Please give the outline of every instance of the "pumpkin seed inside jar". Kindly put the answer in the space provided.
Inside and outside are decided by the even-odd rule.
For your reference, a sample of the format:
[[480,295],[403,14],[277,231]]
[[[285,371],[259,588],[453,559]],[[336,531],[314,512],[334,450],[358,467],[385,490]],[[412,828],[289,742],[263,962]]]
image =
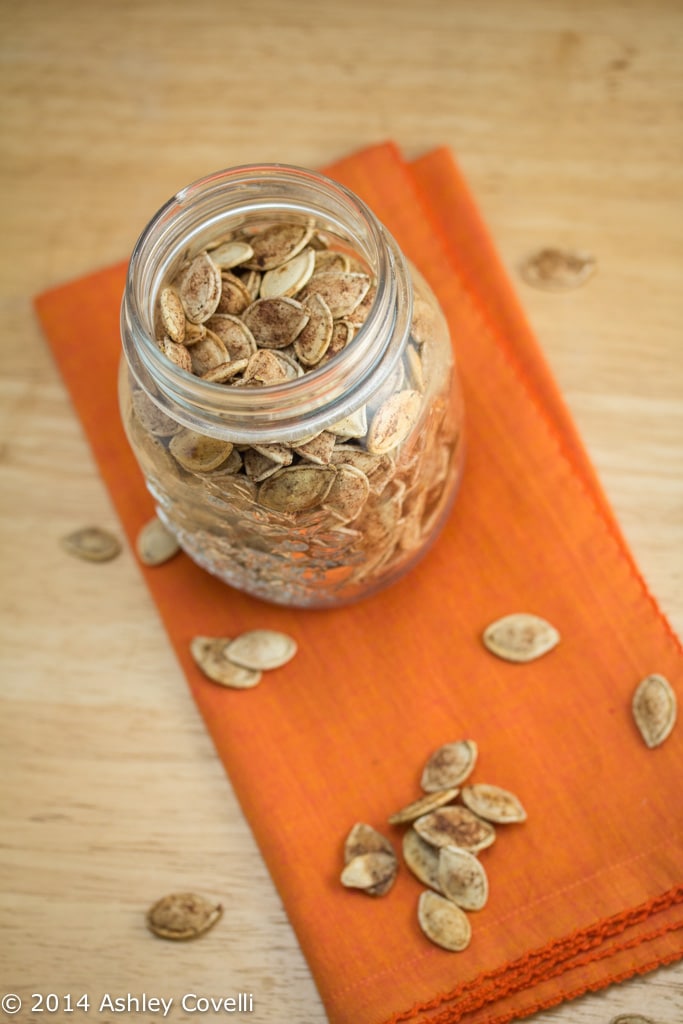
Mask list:
[[[176,414],[163,389],[122,368],[121,401],[127,433],[166,522],[190,557],[231,585],[272,602],[300,606],[332,606],[355,600],[395,580],[422,555],[446,518],[462,469],[462,408],[447,325],[428,286],[414,268],[407,269],[403,335],[377,369],[373,366],[353,395],[337,390],[345,364],[361,364],[365,337],[393,329],[400,318],[389,308],[381,325],[377,305],[383,294],[381,269],[324,215],[258,212],[198,238],[169,268],[153,301],[154,343],[172,369],[208,386],[212,403],[239,401],[251,428],[210,423],[205,428]],[[280,410],[267,414],[277,394],[286,406],[295,389],[318,396],[302,413],[277,423]],[[334,393],[328,403],[318,400],[328,378]],[[260,428],[252,425],[261,410]]]

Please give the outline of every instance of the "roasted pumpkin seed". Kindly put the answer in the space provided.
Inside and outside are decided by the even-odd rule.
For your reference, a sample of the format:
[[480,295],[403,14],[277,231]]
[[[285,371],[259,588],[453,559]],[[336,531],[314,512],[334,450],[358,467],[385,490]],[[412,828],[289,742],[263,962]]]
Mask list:
[[436,750],[429,758],[424,767],[421,779],[421,785],[424,790],[429,793],[460,785],[470,774],[475,766],[478,754],[478,748],[476,742],[472,740],[466,739],[445,744]]
[[435,809],[450,803],[455,799],[460,791],[456,786],[446,789],[432,792],[410,803],[391,815],[388,819],[389,823],[395,825],[411,822]]
[[237,689],[251,689],[260,682],[262,677],[261,671],[238,665],[227,657],[227,648],[231,641],[229,637],[214,637],[198,636],[193,638],[190,644],[190,651],[195,662],[204,674],[212,681],[227,687]]
[[438,876],[439,849],[422,839],[414,828],[410,828],[403,834],[403,854],[406,864],[413,874],[424,884],[440,892],[440,884]]
[[206,472],[215,469],[223,463],[231,453],[233,446],[231,442],[197,433],[188,429],[184,429],[172,437],[169,443],[169,450],[176,460],[186,469],[192,472]]
[[276,268],[298,254],[306,246],[312,235],[314,225],[310,222],[303,224],[281,223],[270,225],[260,232],[250,237],[250,244],[253,251],[252,256],[241,261],[243,266],[247,268],[261,271],[266,271]]
[[193,939],[203,934],[216,924],[222,914],[222,904],[207,901],[203,896],[192,893],[177,893],[162,897],[148,910],[146,918],[149,929],[156,935],[162,938],[179,941]]
[[162,323],[167,334],[172,341],[180,343],[184,340],[186,323],[185,314],[181,300],[173,287],[167,286],[160,292],[159,307]]
[[418,921],[423,932],[432,942],[444,949],[457,952],[466,949],[471,940],[471,926],[467,915],[452,901],[430,890],[425,890],[420,896],[418,906]]
[[491,824],[477,817],[466,807],[455,805],[439,808],[414,821],[413,827],[425,841],[437,847],[453,845],[473,852],[477,852],[492,845],[496,837],[495,830]]
[[227,644],[225,651],[227,657],[231,662],[249,669],[262,670],[268,670],[278,668],[285,665],[293,658],[297,651],[296,641],[290,636],[281,632],[263,629],[254,629],[241,634]]
[[395,856],[380,851],[360,854],[346,864],[341,874],[341,881],[344,886],[359,889],[372,896],[380,896],[386,894],[393,885],[396,879],[398,865]]
[[451,900],[464,910],[473,911],[482,909],[487,902],[489,889],[486,871],[477,857],[467,849],[451,846],[440,847],[438,863],[438,877],[440,889],[444,896]]
[[677,706],[676,695],[667,679],[663,675],[653,674],[643,679],[635,690],[632,700],[632,711],[634,719],[644,741],[649,748],[654,748],[663,743],[673,730],[677,715]]
[[483,633],[483,643],[490,652],[505,660],[519,663],[530,662],[549,652],[559,643],[560,637],[559,632],[550,623],[536,615],[527,613],[517,613],[502,617],[489,625]]
[[180,551],[180,545],[175,537],[159,518],[155,516],[144,525],[138,533],[136,540],[136,549],[139,557],[143,564],[150,566],[158,566],[168,561]]
[[301,303],[289,297],[257,299],[244,311],[243,321],[251,332],[257,344],[264,348],[285,348],[293,343],[308,321],[309,317]]
[[315,262],[315,255],[312,249],[304,249],[301,253],[263,274],[260,286],[260,297],[265,298],[274,298],[280,296],[290,296],[301,289],[308,281],[313,273]]
[[83,560],[95,562],[105,562],[114,559],[121,551],[121,545],[118,539],[108,531],[96,526],[92,526],[79,529],[67,535],[61,539],[62,547],[69,553]]
[[357,822],[348,833],[344,847],[344,861],[346,865],[356,857],[362,854],[374,852],[382,852],[395,857],[395,852],[390,840],[373,827],[363,822]]
[[527,816],[524,808],[517,796],[506,790],[494,785],[481,783],[464,786],[461,793],[462,802],[477,816],[493,823],[512,823],[525,821]]
[[297,513],[322,504],[330,490],[336,475],[336,469],[329,467],[302,464],[283,468],[261,484],[258,494],[258,501],[263,506],[280,512]]
[[594,256],[584,251],[553,248],[544,248],[526,257],[520,268],[521,276],[526,283],[536,288],[553,291],[565,291],[575,289],[587,282],[594,273],[597,265]]
[[384,454],[396,448],[408,435],[417,421],[422,405],[422,399],[419,392],[413,390],[397,391],[382,404],[372,420],[367,439],[367,450],[374,454]]
[[214,313],[220,300],[221,292],[221,279],[219,267],[206,252],[200,252],[192,261],[181,275],[178,284],[178,294],[184,310],[186,318],[193,323],[203,323]]
[[333,270],[315,273],[306,286],[299,295],[302,301],[315,293],[322,297],[335,319],[346,317],[354,311],[368,292],[371,283],[369,278],[366,274]]

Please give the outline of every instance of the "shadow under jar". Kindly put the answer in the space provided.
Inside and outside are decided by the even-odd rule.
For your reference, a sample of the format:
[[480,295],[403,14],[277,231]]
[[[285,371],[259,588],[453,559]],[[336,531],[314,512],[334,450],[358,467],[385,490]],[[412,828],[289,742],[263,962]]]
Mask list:
[[121,411],[127,435],[162,520],[195,562],[233,587],[270,602],[299,607],[334,607],[362,598],[395,581],[423,555],[443,526],[462,472],[462,405],[447,324],[431,290],[369,208],[349,190],[316,172],[282,165],[252,165],[218,172],[183,189],[157,213],[138,240],[130,260],[121,318],[123,349],[119,384]]

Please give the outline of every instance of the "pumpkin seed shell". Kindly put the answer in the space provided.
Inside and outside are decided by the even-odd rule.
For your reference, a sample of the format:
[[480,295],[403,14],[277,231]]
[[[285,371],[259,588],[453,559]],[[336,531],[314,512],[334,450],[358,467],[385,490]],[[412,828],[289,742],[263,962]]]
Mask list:
[[472,911],[481,910],[487,901],[489,889],[486,871],[477,857],[467,850],[452,846],[440,847],[438,863],[438,878],[442,893],[464,910]]
[[180,545],[175,537],[159,518],[155,516],[145,524],[139,532],[136,539],[136,549],[139,557],[143,564],[150,566],[159,566],[174,557],[180,550]]
[[231,638],[197,636],[192,639],[190,646],[190,651],[195,662],[202,671],[210,680],[226,687],[238,689],[250,689],[259,683],[262,677],[261,671],[247,668],[236,664],[227,657],[226,650]]
[[495,831],[492,825],[473,814],[468,808],[456,805],[439,808],[416,820],[413,826],[420,836],[427,842],[438,847],[452,845],[474,852],[487,848],[495,842]]
[[63,548],[69,553],[83,560],[94,562],[104,562],[109,561],[116,557],[121,551],[121,544],[113,534],[99,527],[86,527],[73,532],[62,538],[61,543]]
[[342,884],[348,887],[361,889],[369,895],[378,896],[384,895],[393,886],[397,873],[397,861],[395,856],[381,851],[376,851],[358,855],[346,864],[341,874]]
[[403,835],[403,855],[407,866],[422,883],[440,892],[440,884],[438,876],[439,854],[439,849],[422,839],[412,826]]
[[377,830],[363,822],[358,822],[351,829],[345,841],[344,850],[344,861],[346,865],[356,857],[365,853],[382,852],[395,857],[394,849],[389,839],[384,836]]
[[535,615],[527,613],[517,613],[502,617],[489,625],[484,631],[483,642],[488,650],[502,659],[513,662],[530,662],[549,652],[559,643],[560,637],[559,633],[549,622]]
[[424,815],[454,800],[460,791],[456,786],[430,793],[412,802],[393,814],[388,819],[389,823],[396,825],[411,822]]
[[425,890],[420,896],[418,906],[418,920],[423,933],[435,944],[447,950],[457,952],[466,949],[471,939],[471,926],[466,914],[453,902],[430,890]]
[[461,798],[466,807],[479,817],[491,822],[503,824],[507,823],[524,822],[527,817],[526,812],[520,801],[513,793],[494,785],[482,783],[462,787]]
[[202,896],[192,893],[179,893],[164,896],[147,911],[147,924],[151,931],[159,937],[176,941],[193,939],[209,930],[222,916],[222,906],[208,901]]
[[283,666],[293,658],[297,651],[297,645],[294,639],[286,634],[272,630],[260,629],[255,629],[243,633],[228,643],[225,652],[228,659],[235,664],[249,669],[262,670],[274,669]]
[[632,713],[637,726],[647,746],[653,748],[659,746],[671,733],[675,724],[677,715],[677,706],[676,695],[667,679],[659,674],[651,674],[641,681],[635,691],[632,700]]
[[427,792],[433,792],[460,785],[471,773],[475,765],[478,754],[478,747],[474,740],[465,739],[443,745],[432,754],[425,765],[421,779],[421,786]]

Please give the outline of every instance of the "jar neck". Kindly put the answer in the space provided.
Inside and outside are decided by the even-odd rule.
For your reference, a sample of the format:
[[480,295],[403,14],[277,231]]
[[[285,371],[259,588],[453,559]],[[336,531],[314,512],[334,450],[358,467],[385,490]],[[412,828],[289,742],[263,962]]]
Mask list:
[[[363,405],[397,364],[408,335],[412,313],[412,288],[406,262],[394,239],[360,199],[337,182],[305,169],[276,164],[262,164],[223,170],[189,185],[163,206],[138,239],[130,259],[121,315],[122,336],[125,354],[134,377],[160,407],[186,426],[249,444],[274,438],[292,440],[324,429]],[[341,353],[295,380],[256,389],[236,388],[204,381],[172,364],[159,350],[154,340],[155,300],[162,286],[172,279],[189,252],[195,253],[217,238],[243,225],[276,220],[296,222],[315,218],[316,228],[333,235],[364,259],[377,281],[377,293],[364,324]]]

